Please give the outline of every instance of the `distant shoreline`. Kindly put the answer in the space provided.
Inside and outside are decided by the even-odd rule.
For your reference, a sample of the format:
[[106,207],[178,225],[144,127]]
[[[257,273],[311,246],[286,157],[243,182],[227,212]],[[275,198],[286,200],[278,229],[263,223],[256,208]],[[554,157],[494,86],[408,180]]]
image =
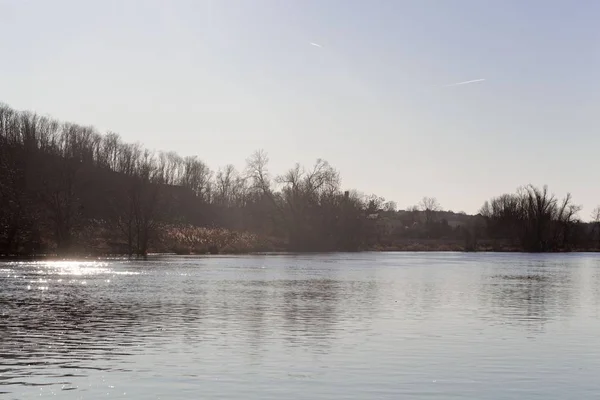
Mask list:
[[101,133],[88,125],[67,123],[31,112],[15,110],[0,103],[0,254],[2,259],[88,258],[115,254],[144,256],[150,253],[199,254],[246,254],[288,251],[308,252],[345,251],[434,251],[555,252],[588,249],[600,250],[600,206],[593,210],[590,222],[583,222],[578,214],[582,209],[569,193],[560,199],[545,186],[526,185],[486,200],[475,215],[444,209],[435,197],[425,196],[415,205],[400,210],[395,202],[343,186],[340,172],[321,157],[310,166],[295,165],[278,173],[270,171],[268,154],[260,148],[247,157],[243,171],[231,164],[213,170],[197,156],[182,156],[170,151],[153,151],[138,143],[129,143],[113,132]]
[[281,256],[331,254],[344,253],[350,254],[373,253],[488,253],[539,254],[558,254],[581,253],[600,253],[597,249],[580,249],[568,251],[531,252],[520,250],[508,249],[502,250],[484,249],[473,251],[466,251],[463,249],[431,249],[376,249],[357,251],[274,251],[252,252],[241,253],[237,252],[227,252],[214,254],[206,253],[151,253],[144,257],[113,254],[83,255],[74,255],[60,256],[55,254],[43,255],[0,255],[0,262],[54,261],[104,260],[148,260],[166,257],[214,257],[214,258],[226,256]]

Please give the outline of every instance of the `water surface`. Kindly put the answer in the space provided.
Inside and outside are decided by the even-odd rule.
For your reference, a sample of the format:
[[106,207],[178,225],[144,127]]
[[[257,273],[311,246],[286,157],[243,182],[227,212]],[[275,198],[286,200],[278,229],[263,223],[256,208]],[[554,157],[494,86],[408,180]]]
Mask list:
[[432,399],[598,399],[600,391],[600,254],[544,255],[420,253],[367,253],[275,256],[210,257],[202,258],[168,257],[145,261],[105,260],[93,262],[44,262],[0,263],[0,397],[10,399],[56,397],[68,399],[132,398],[139,399],[394,399],[405,398]]

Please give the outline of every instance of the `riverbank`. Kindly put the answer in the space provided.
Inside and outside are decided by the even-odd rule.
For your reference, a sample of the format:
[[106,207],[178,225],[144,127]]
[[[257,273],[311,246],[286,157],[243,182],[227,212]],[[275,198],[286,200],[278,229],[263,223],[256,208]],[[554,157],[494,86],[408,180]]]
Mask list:
[[[161,251],[154,251],[144,256],[115,253],[91,252],[92,253],[76,252],[59,255],[55,253],[41,254],[28,254],[0,255],[0,261],[40,261],[53,260],[51,261],[86,259],[141,259],[168,256],[221,256],[244,255],[260,255],[264,256],[275,255],[298,254],[333,253],[396,252],[469,252],[492,253],[534,253],[517,246],[486,241],[477,244],[474,248],[466,249],[464,244],[457,241],[424,240],[420,241],[407,241],[390,245],[379,245],[355,251],[334,250],[328,251],[311,251],[307,250],[301,251],[295,251],[279,248],[266,248],[249,251],[241,251],[228,247],[221,250],[217,249],[202,251],[185,251],[181,248],[176,251],[169,250]],[[600,252],[599,248],[579,248],[566,251],[549,251],[543,253],[581,253]]]

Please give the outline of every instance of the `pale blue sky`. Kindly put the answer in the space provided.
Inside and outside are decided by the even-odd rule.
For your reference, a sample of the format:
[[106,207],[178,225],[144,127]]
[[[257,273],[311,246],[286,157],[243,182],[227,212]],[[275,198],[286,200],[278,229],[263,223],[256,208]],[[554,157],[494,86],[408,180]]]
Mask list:
[[[476,1],[350,1],[346,0],[290,1],[164,1],[0,0],[0,100],[18,109],[25,109],[119,133],[128,141],[140,141],[153,150],[174,150],[183,155],[198,155],[214,169],[230,162],[241,168],[246,157],[261,147],[269,153],[273,172],[282,172],[297,161],[308,165],[321,156],[341,171],[344,186],[394,199],[402,208],[417,203],[422,196],[436,196],[446,209],[475,212],[487,198],[529,183],[548,186],[561,197],[568,191],[585,207],[580,216],[587,219],[592,208],[600,202],[600,129],[600,72],[600,1]],[[477,78],[486,81],[450,87],[444,85]]]

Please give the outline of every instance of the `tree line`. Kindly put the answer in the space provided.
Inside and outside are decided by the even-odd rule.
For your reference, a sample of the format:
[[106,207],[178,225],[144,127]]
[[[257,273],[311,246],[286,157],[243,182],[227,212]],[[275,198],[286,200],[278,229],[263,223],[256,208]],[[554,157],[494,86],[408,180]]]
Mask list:
[[[228,232],[252,232],[242,238],[256,242],[246,245],[245,250],[322,251],[351,251],[373,249],[383,245],[393,246],[403,240],[517,240],[524,250],[546,251],[572,248],[579,243],[582,227],[576,216],[580,208],[573,205],[570,196],[560,202],[543,190],[528,186],[514,195],[504,195],[487,202],[477,217],[444,212],[435,198],[424,198],[418,207],[403,211],[396,210],[396,204],[374,195],[366,196],[355,190],[344,190],[341,186],[340,173],[326,161],[319,159],[310,168],[297,164],[282,174],[273,174],[269,169],[268,155],[263,151],[257,151],[248,158],[244,170],[239,171],[231,164],[213,171],[197,156],[183,157],[173,152],[153,152],[136,143],[127,143],[114,133],[101,134],[93,127],[64,122],[29,112],[17,111],[0,104],[0,255],[57,254],[114,254],[145,255],[150,251],[171,251],[175,246],[164,237],[198,236],[198,227],[220,229],[203,231],[202,238],[216,231],[221,238],[233,237]],[[205,245],[206,240],[198,238],[199,250],[218,251],[217,245]],[[461,224],[450,226],[448,217],[457,218]]]
[[578,218],[582,207],[574,203],[572,197],[569,193],[561,199],[550,193],[547,187],[539,188],[532,185],[527,185],[518,189],[516,193],[502,195],[485,202],[480,211],[486,222],[487,234],[494,239],[506,239],[517,245],[524,250],[537,252],[556,251],[566,251],[576,249],[597,249],[600,245],[600,206],[592,212],[592,223],[584,223]]
[[[248,158],[245,171],[237,171],[232,164],[213,172],[198,156],[182,157],[173,152],[153,152],[136,143],[126,143],[115,133],[100,134],[92,127],[60,122],[48,117],[29,112],[20,112],[2,104],[0,108],[0,254],[29,254],[50,252],[60,254],[93,250],[94,244],[120,253],[144,255],[157,243],[161,232],[168,226],[206,226],[254,232],[281,242],[285,250],[358,250],[367,246],[366,229],[369,201],[355,191],[342,191],[339,173],[327,161],[319,160],[308,169],[297,164],[284,174],[272,175],[268,169],[268,158],[265,152],[258,151]],[[100,231],[110,233],[101,238],[97,237]]]

